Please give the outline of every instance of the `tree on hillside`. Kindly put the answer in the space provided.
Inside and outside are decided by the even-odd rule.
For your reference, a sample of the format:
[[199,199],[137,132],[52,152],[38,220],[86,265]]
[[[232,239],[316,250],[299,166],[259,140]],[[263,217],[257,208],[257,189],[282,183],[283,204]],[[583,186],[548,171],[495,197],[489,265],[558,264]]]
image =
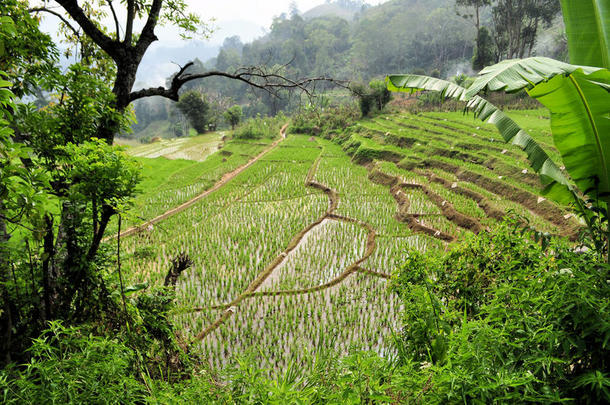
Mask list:
[[485,27],[481,27],[478,31],[477,39],[473,57],[472,60],[472,68],[477,71],[478,71],[491,64],[495,61],[494,46],[493,40],[490,35],[488,29]]
[[483,8],[490,5],[492,0],[456,0],[456,6],[462,8],[472,8],[475,14],[468,14],[466,13],[458,14],[468,18],[473,18],[477,34],[481,28],[480,17]]
[[[185,1],[150,0],[142,2],[134,0],[128,0],[119,4],[125,5],[124,13],[119,12],[112,1],[103,2],[95,10],[90,3],[73,0],[55,0],[63,8],[63,14],[56,8],[45,5],[29,9],[33,13],[48,13],[60,18],[67,30],[81,41],[91,45],[104,57],[108,58],[114,71],[112,92],[115,96],[113,107],[119,112],[125,111],[128,105],[134,101],[145,97],[159,96],[178,101],[180,89],[184,84],[194,80],[212,77],[225,77],[243,82],[253,87],[273,93],[282,89],[294,89],[305,90],[314,82],[328,79],[321,77],[315,78],[289,79],[281,75],[276,71],[259,66],[252,66],[237,69],[231,72],[221,71],[208,71],[194,74],[187,72],[192,63],[188,63],[176,72],[169,86],[148,88],[133,91],[137,69],[151,44],[158,40],[154,30],[159,26],[169,24],[180,28],[184,37],[191,37],[195,35],[206,37],[211,31],[202,18],[190,12]],[[119,123],[110,121],[98,128],[98,137],[111,143],[118,130]],[[111,28],[105,27],[102,22],[103,15],[111,15],[115,25]],[[140,33],[133,31],[139,22],[143,23]],[[118,18],[123,15],[127,16],[122,25]]]
[[387,88],[384,82],[380,80],[372,80],[367,87],[363,84],[354,84],[351,88],[353,94],[357,97],[362,116],[366,116],[375,111],[381,111],[386,104],[391,100],[391,93]]
[[177,104],[178,109],[186,116],[194,129],[199,133],[205,133],[208,129],[208,124],[210,120],[210,107],[204,95],[194,90],[182,94]]
[[224,117],[227,122],[231,125],[231,129],[235,129],[235,126],[238,125],[241,119],[242,114],[242,110],[240,106],[239,105],[235,105],[226,110],[225,114],[224,112]]
[[534,47],[539,29],[543,26],[548,26],[561,11],[559,0],[496,0],[492,8],[493,37],[497,51],[496,60],[528,57],[532,55],[532,51]]

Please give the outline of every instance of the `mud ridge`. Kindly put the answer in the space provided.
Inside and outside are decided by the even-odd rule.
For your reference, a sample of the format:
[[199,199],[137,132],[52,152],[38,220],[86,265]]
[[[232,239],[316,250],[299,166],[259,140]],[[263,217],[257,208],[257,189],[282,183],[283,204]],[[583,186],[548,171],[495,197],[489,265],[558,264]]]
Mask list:
[[477,185],[503,198],[510,200],[519,204],[563,230],[568,237],[573,237],[578,233],[580,226],[577,221],[570,218],[565,217],[566,211],[547,200],[539,200],[538,196],[530,192],[508,184],[448,163],[430,159],[423,162],[425,166],[440,169],[453,174],[460,180],[469,182]]
[[455,237],[419,223],[416,218],[421,215],[407,213],[408,207],[405,203],[408,199],[406,195],[400,190],[404,189],[413,188],[423,191],[426,195],[441,211],[443,215],[450,221],[462,228],[477,233],[484,229],[478,220],[457,211],[452,204],[444,199],[425,185],[417,183],[406,183],[401,181],[398,177],[392,176],[382,172],[375,168],[372,168],[369,174],[369,179],[376,183],[390,186],[390,191],[393,196],[399,205],[399,211],[396,218],[405,222],[415,231],[423,232],[447,241],[454,241]]
[[492,203],[484,196],[472,190],[463,187],[450,181],[429,172],[420,172],[432,182],[440,184],[453,193],[461,195],[471,199],[476,202],[479,207],[484,211],[487,216],[496,220],[502,220],[506,213],[498,208],[494,207]]

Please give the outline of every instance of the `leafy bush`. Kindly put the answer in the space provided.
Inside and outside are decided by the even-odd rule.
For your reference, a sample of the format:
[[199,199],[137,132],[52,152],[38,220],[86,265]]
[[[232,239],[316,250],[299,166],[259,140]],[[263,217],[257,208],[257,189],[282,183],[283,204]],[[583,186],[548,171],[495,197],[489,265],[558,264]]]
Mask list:
[[336,107],[323,109],[307,108],[294,115],[291,122],[290,133],[305,134],[324,137],[328,139],[335,134],[341,132],[350,126],[359,118],[357,110],[353,106],[347,105],[341,105]]
[[391,100],[392,96],[391,92],[386,87],[384,82],[380,80],[372,80],[368,86],[356,83],[351,86],[352,93],[357,97],[362,116],[366,116],[375,111],[381,111],[386,104]]
[[233,135],[235,139],[252,139],[273,138],[277,136],[282,125],[286,123],[287,118],[281,113],[273,117],[266,117],[262,118],[260,117],[252,118],[248,120],[235,130]]
[[241,120],[242,114],[243,114],[241,106],[237,105],[234,105],[226,110],[223,115],[224,118],[227,123],[231,125],[231,129],[233,130],[234,129],[236,125],[238,125]]
[[546,250],[532,239],[521,236],[514,224],[505,224],[496,231],[474,236],[442,256],[425,255],[415,251],[409,253],[405,266],[393,282],[393,288],[402,298],[405,308],[403,315],[404,325],[397,343],[401,359],[405,364],[422,363],[421,368],[412,370],[417,374],[428,376],[431,388],[425,394],[426,402],[434,403],[461,402],[555,402],[572,398],[582,403],[601,403],[610,400],[609,350],[607,343],[610,339],[610,312],[607,298],[610,293],[608,266],[591,253],[578,253],[564,242],[553,240]]
[[142,402],[145,387],[133,375],[134,365],[137,359],[134,352],[116,339],[101,338],[85,333],[83,329],[65,327],[58,321],[50,322],[49,328],[38,338],[34,340],[30,349],[31,359],[22,369],[7,368],[0,372],[0,402],[7,404],[16,403],[62,403],[69,404],[96,403],[110,404]]

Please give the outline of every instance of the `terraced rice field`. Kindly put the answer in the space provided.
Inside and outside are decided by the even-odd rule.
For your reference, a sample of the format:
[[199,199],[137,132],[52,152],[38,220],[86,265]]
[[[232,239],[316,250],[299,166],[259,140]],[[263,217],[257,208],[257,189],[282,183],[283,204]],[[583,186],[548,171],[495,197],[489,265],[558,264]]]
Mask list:
[[[181,169],[172,175],[180,178],[181,170],[201,171],[185,177],[197,181],[182,188],[159,185],[160,192],[138,203],[148,206],[145,215],[148,220],[190,199],[188,206],[161,219],[152,228],[141,227],[122,240],[123,260],[130,283],[162,284],[173,257],[184,251],[195,262],[178,280],[175,320],[188,340],[200,347],[212,366],[223,367],[235,362],[238,355],[254,354],[262,367],[278,371],[290,363],[309,367],[322,352],[344,353],[353,347],[389,354],[392,330],[397,328],[398,300],[387,288],[387,281],[403,261],[408,249],[428,250],[444,248],[468,234],[492,228],[509,210],[518,213],[540,230],[572,236],[580,224],[563,207],[539,197],[538,178],[530,172],[523,153],[516,147],[504,144],[492,129],[458,114],[430,114],[421,115],[397,114],[362,121],[347,131],[342,144],[302,135],[289,135],[272,143],[231,143],[203,162]],[[233,170],[234,176],[218,182],[220,176]]]
[[154,158],[163,157],[169,159],[183,159],[197,161],[203,161],[211,154],[219,150],[222,144],[222,138],[228,133],[224,131],[219,131],[193,137],[188,137],[173,139],[161,139],[156,142],[131,147],[126,150],[128,154],[135,157],[146,158]]

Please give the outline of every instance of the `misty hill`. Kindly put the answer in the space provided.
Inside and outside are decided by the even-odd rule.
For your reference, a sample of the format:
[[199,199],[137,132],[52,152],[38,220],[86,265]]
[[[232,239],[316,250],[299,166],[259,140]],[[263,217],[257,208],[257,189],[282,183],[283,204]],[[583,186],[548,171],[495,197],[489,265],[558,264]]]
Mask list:
[[315,7],[303,13],[302,17],[307,20],[322,17],[338,17],[348,21],[352,21],[356,15],[370,6],[362,0],[358,1],[342,0],[333,2],[329,0],[326,3]]

